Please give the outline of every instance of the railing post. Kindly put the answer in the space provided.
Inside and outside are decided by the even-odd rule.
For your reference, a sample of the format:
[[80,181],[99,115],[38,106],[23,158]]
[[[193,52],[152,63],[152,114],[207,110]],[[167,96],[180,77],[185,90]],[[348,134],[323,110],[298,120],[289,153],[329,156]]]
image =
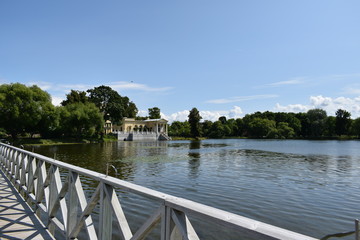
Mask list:
[[182,237],[172,218],[172,211],[173,211],[170,207],[166,206],[164,206],[164,209],[162,213],[161,228],[161,240],[180,240],[183,238]]
[[164,203],[163,208],[161,214],[161,240],[165,240],[167,239],[166,237],[167,229],[168,229],[167,225],[169,224],[167,220],[168,219],[168,215],[167,212],[169,211],[169,207],[167,207]]
[[[30,157],[28,158],[27,175],[27,180],[28,194],[30,194],[34,193],[35,199],[36,197],[36,191],[35,191],[37,184],[37,177],[35,176],[36,168],[36,160],[34,157]],[[30,198],[28,198],[28,203],[31,204],[31,202],[32,202]]]
[[112,214],[111,207],[108,200],[109,196],[106,195],[105,188],[106,187],[104,183],[101,183],[100,192],[100,217],[99,234],[99,238],[103,240],[108,240],[112,239],[112,218],[113,218]]
[[[25,153],[23,153],[22,161],[21,162],[21,166],[20,181],[20,185],[21,193],[24,194],[25,194],[24,189],[23,191],[23,186],[28,186],[27,181],[26,182],[28,173],[27,171],[28,159],[28,155]],[[25,196],[26,198],[28,197],[26,196]]]
[[72,237],[70,235],[74,229],[75,226],[77,222],[77,218],[79,205],[78,199],[75,187],[75,179],[77,178],[77,174],[71,171],[69,171],[68,181],[69,187],[69,192],[68,211],[67,221],[66,236],[68,240]]

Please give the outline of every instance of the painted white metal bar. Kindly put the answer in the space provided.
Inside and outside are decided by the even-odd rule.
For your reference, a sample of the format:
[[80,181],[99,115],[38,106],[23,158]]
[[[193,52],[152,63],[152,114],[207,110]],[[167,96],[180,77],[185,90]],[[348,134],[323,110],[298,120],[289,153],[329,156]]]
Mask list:
[[164,206],[160,206],[146,221],[138,230],[130,240],[140,240],[145,239],[145,238],[159,223],[161,219],[162,213]]
[[68,176],[69,193],[68,210],[68,214],[67,219],[68,227],[66,233],[66,237],[67,239],[71,239],[71,234],[74,230],[75,227],[77,223],[78,205],[79,205],[75,187],[74,180],[72,179],[76,179],[77,173],[72,173],[74,172],[69,171]]
[[[80,177],[78,174],[72,176],[75,176],[75,179],[73,179],[74,183],[74,189],[76,193],[79,203],[79,205],[81,212],[84,212],[87,206],[87,202],[81,182]],[[88,234],[88,238],[90,239],[97,240],[97,236],[91,215],[85,218],[85,228]]]
[[101,188],[100,197],[100,215],[99,234],[99,238],[102,240],[110,240],[112,237],[112,223],[113,215],[111,209],[109,198],[106,193],[104,187],[105,189],[105,184],[101,183],[100,184],[100,190]]
[[175,197],[167,198],[166,204],[172,208],[201,218],[207,221],[214,222],[228,228],[232,228],[235,230],[251,235],[259,239],[267,239],[266,236],[272,237],[276,239],[296,240],[300,239],[305,240],[314,240],[314,238],[297,233],[255,220],[238,215],[218,209],[195,202],[185,199]]
[[[71,227],[71,228],[69,232],[69,238],[73,239],[77,237],[81,229],[85,223],[86,218],[91,214],[96,205],[99,201],[100,197],[100,185],[99,185],[92,196],[88,204],[82,213],[79,219],[77,217],[77,207],[72,213],[74,218],[73,218],[71,224],[69,221],[69,227]],[[73,201],[78,202],[78,199],[74,199]]]
[[[118,198],[114,189],[111,185],[105,184],[103,184],[103,188],[105,193],[106,193],[106,198],[111,209],[115,216],[116,221],[120,229],[121,234],[123,239],[128,240],[133,236],[120,203],[119,198]],[[108,214],[111,215],[111,214],[112,213]]]
[[182,239],[187,240],[200,240],[194,229],[186,215],[182,212],[180,212],[176,210],[172,210],[172,218],[180,232],[182,236]]

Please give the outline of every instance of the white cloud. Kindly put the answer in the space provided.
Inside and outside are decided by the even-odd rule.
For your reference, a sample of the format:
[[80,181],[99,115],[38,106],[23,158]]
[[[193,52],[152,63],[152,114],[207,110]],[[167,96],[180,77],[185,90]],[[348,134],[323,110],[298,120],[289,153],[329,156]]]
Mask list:
[[[218,120],[220,116],[224,116],[228,119],[233,118],[239,118],[243,116],[243,112],[239,106],[234,106],[233,108],[229,110],[211,111],[200,111],[200,115],[202,118],[201,122],[202,121],[207,120],[213,121],[213,122]],[[163,118],[167,119],[171,124],[174,121],[184,121],[188,120],[189,110],[183,110],[185,111],[180,111],[169,115],[161,114]]]
[[347,111],[351,113],[352,118],[360,117],[360,97],[351,98],[341,97],[336,98],[326,97],[320,95],[318,96],[311,96],[309,99],[310,103],[309,105],[295,104],[291,105],[283,106],[279,104],[276,104],[275,111],[292,112],[305,112],[311,109],[318,108],[324,109],[329,115],[335,115],[335,113],[338,109],[342,109]]
[[166,87],[156,88],[148,86],[144,84],[137,83],[131,82],[133,81],[129,82],[119,81],[121,82],[115,82],[108,84],[110,87],[118,91],[125,90],[137,90],[146,91],[157,92],[161,92],[166,91],[172,89],[171,87]]
[[26,85],[36,85],[43,90],[46,91],[53,88],[53,84],[48,82],[30,82]]
[[240,96],[227,98],[210,100],[206,101],[206,103],[223,104],[228,103],[232,103],[245,101],[254,100],[271,98],[275,98],[279,96],[278,95],[270,94],[266,94],[264,95],[260,95],[244,96]]
[[[49,92],[52,97],[52,103],[57,106],[64,100],[66,99],[66,94],[70,93],[71,90],[85,91],[99,86],[100,84],[96,85],[92,84],[93,85],[87,84],[57,84],[46,82],[38,81],[40,82],[29,82],[24,84],[29,85],[35,85],[39,86],[43,90]],[[169,87],[157,88],[153,88],[148,86],[144,84],[135,83],[131,82],[114,82],[107,84],[102,84],[108,86],[117,91],[128,90],[148,91],[155,92],[162,92],[172,89]]]
[[139,110],[137,115],[141,117],[145,117],[148,116],[148,111],[144,110]]
[[328,106],[332,103],[333,99],[329,97],[324,97],[320,95],[321,96],[312,96],[310,97],[310,101],[311,105],[316,107],[319,108],[324,108]]
[[265,86],[277,86],[290,85],[294,85],[301,84],[305,81],[302,80],[305,78],[300,78],[302,77],[298,78],[297,78],[285,81],[281,81],[273,83],[268,84]]
[[[342,82],[342,83],[346,81],[359,81],[360,79],[360,73],[352,73],[348,74],[337,74],[318,76],[305,76],[295,77],[291,79],[288,80],[275,82],[259,86],[254,87],[256,88],[260,88],[277,87],[282,86],[297,85],[306,83],[310,86],[317,85],[323,85],[324,83],[329,84],[329,82]],[[350,87],[350,89],[346,89],[345,90],[346,94],[355,94]],[[357,88],[358,90],[356,94],[360,93],[359,92],[359,84]],[[346,92],[347,90],[351,92],[348,93]]]
[[52,104],[55,106],[60,106],[61,103],[64,99],[65,101],[65,98],[57,97],[52,96]]
[[234,108],[229,111],[229,118],[235,118],[233,119],[240,118],[242,116],[243,112],[239,106],[234,106]]
[[309,110],[310,108],[310,106],[308,106],[300,104],[292,104],[285,106],[283,106],[278,103],[277,102],[275,109],[275,111],[284,112],[305,112]]
[[164,118],[168,120],[170,123],[174,121],[184,121],[188,120],[189,110],[184,110],[182,111],[181,111],[167,115],[163,114]]
[[347,86],[344,88],[342,93],[345,94],[351,95],[355,95],[359,96],[360,94],[360,84],[354,84]]
[[113,82],[102,84],[55,84],[47,82],[30,82],[26,85],[32,85],[36,84],[37,85],[42,89],[46,91],[50,90],[52,92],[70,93],[70,90],[74,90],[85,91],[101,85],[105,85],[110,87],[114,90],[118,91],[129,90],[134,90],[152,92],[163,92],[172,89],[171,87],[160,87],[162,88],[151,87],[145,84],[136,83],[130,82],[121,81],[117,82]]

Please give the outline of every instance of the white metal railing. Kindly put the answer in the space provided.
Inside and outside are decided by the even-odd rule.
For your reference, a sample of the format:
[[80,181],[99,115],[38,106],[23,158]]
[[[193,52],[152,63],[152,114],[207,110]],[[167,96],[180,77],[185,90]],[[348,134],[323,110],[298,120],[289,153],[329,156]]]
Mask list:
[[[0,167],[29,203],[34,206],[34,210],[40,219],[45,219],[44,223],[53,235],[55,231],[62,233],[65,239],[76,239],[81,231],[86,231],[88,239],[112,239],[112,226],[114,222],[120,230],[119,238],[129,240],[143,239],[160,224],[160,240],[181,239],[200,239],[190,221],[188,216],[194,217],[205,222],[210,222],[235,231],[241,236],[245,234],[256,239],[286,239],[309,240],[314,238],[224,211],[185,199],[172,196],[137,185],[112,177],[72,165],[2,143],[0,143]],[[134,193],[160,202],[159,206],[140,228],[133,233],[130,228],[118,196],[115,189],[120,187],[121,191]],[[91,198],[87,199],[79,176],[85,176],[97,182],[97,187]],[[100,206],[99,222],[93,220],[95,206]],[[67,172],[66,177],[60,175],[60,169]]]

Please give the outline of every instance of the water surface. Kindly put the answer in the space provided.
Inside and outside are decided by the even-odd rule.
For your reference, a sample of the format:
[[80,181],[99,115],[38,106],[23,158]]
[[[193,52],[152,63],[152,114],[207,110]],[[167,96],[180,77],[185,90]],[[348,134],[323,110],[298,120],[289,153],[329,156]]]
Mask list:
[[[107,161],[117,168],[119,178],[166,193],[188,199],[304,234],[319,238],[329,234],[354,230],[354,218],[360,218],[360,141],[319,141],[297,140],[263,140],[229,139],[225,140],[151,142],[114,142],[110,143],[35,147],[33,151],[79,166],[105,173]],[[151,211],[143,199],[127,195],[123,198],[133,198],[128,204],[129,208],[126,213],[132,216],[131,223],[138,227]],[[216,231],[209,233],[199,232],[206,239],[217,239],[221,238]],[[110,168],[110,174],[115,175],[115,171]],[[239,239],[231,234],[229,239]],[[354,239],[352,236],[342,239]],[[85,187],[92,188],[90,183]]]

